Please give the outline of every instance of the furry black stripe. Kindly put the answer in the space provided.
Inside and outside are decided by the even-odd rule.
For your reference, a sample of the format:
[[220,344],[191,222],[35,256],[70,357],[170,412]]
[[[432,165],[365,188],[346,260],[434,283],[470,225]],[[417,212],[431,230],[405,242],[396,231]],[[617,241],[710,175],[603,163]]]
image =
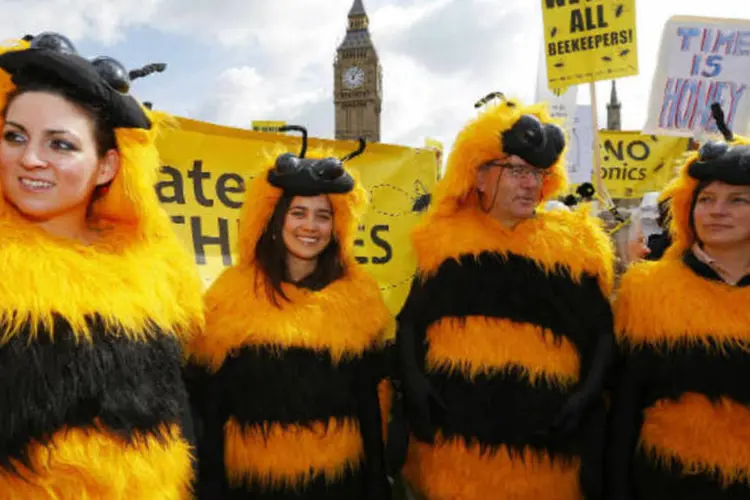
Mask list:
[[92,317],[88,321],[91,327],[93,342],[77,341],[66,320],[56,317],[54,327],[54,341],[50,339],[49,332],[39,332],[34,341],[21,332],[0,346],[0,364],[4,373],[0,380],[0,466],[13,471],[11,460],[15,459],[29,467],[28,446],[32,441],[43,443],[63,427],[92,428],[96,420],[106,429],[129,441],[137,433],[153,434],[160,438],[158,427],[165,423],[186,424],[187,394],[181,377],[180,364],[180,348],[176,339],[159,332],[151,340],[138,342],[106,329],[100,318]]
[[564,439],[552,439],[545,434],[569,394],[563,390],[540,383],[532,387],[519,370],[511,369],[495,376],[479,375],[470,380],[460,375],[441,372],[428,374],[429,381],[446,404],[447,410],[432,415],[433,423],[445,437],[462,437],[468,442],[477,442],[488,447],[503,445],[520,451],[526,446],[555,455],[571,457],[580,453],[580,436],[574,435]]
[[597,335],[603,331],[611,331],[611,323],[605,324],[608,318],[601,318],[601,329],[591,320],[590,311],[609,310],[599,305],[608,303],[599,286],[595,276],[584,275],[577,284],[571,277],[568,271],[560,267],[548,273],[531,259],[510,253],[504,256],[491,252],[484,252],[477,257],[463,256],[456,260],[446,260],[434,275],[430,276],[421,286],[419,292],[425,295],[421,300],[430,306],[420,308],[413,306],[409,314],[418,330],[424,330],[431,324],[445,317],[482,316],[507,319],[521,323],[528,323],[549,329],[557,336],[564,336],[574,344],[586,360]]
[[363,370],[371,368],[369,351],[362,357],[345,359],[334,365],[328,352],[295,347],[283,348],[264,346],[245,346],[227,359],[216,375],[217,385],[221,391],[220,397],[226,413],[225,417],[233,416],[243,424],[252,425],[273,422],[284,424],[303,424],[315,421],[328,421],[330,417],[342,418],[357,417],[357,400],[347,396],[354,391]]
[[641,453],[637,453],[633,460],[633,486],[634,498],[641,500],[660,500],[669,499],[692,500],[720,500],[724,499],[741,500],[750,500],[750,486],[745,483],[736,483],[724,488],[717,479],[707,474],[683,471],[679,465],[674,463],[667,467],[658,466]]
[[744,404],[750,404],[750,386],[743,375],[750,373],[750,354],[747,349],[736,345],[720,344],[710,337],[706,337],[704,345],[698,344],[690,346],[685,345],[667,350],[665,346],[654,346],[646,345],[629,353],[628,363],[639,373],[649,373],[648,383],[641,387],[642,408],[649,407],[658,400],[664,398],[677,399],[686,392],[700,393],[714,401],[722,397],[727,397]]
[[361,470],[357,469],[353,471],[348,471],[337,481],[333,483],[328,483],[323,475],[319,475],[306,484],[304,489],[295,490],[287,489],[271,489],[267,486],[263,486],[257,483],[246,484],[241,488],[232,489],[224,498],[231,500],[348,500],[367,498],[368,487]]

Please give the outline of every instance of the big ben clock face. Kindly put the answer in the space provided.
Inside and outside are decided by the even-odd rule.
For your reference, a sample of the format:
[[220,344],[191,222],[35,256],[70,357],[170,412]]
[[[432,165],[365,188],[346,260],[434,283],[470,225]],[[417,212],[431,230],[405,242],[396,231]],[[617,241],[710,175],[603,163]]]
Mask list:
[[364,71],[360,68],[356,66],[352,66],[345,71],[343,75],[343,82],[344,86],[348,89],[354,89],[362,86],[364,82],[365,78]]

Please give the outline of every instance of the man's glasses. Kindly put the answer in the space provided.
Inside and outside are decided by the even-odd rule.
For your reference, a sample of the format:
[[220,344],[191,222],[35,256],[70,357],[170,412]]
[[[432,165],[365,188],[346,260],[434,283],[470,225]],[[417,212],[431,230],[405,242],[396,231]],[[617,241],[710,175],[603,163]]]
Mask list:
[[492,167],[496,166],[506,169],[512,177],[518,179],[531,176],[540,181],[550,174],[547,170],[540,169],[529,165],[523,165],[515,164],[498,160],[494,160],[485,164],[485,167]]

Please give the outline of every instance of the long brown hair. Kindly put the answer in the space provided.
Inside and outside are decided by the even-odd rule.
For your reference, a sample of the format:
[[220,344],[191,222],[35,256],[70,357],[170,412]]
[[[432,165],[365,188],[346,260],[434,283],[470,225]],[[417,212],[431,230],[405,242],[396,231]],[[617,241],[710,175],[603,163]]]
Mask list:
[[[266,228],[256,244],[255,253],[255,262],[264,275],[264,284],[267,293],[274,305],[279,306],[278,296],[287,301],[291,300],[284,294],[281,283],[290,281],[286,262],[287,250],[283,240],[282,233],[286,215],[290,207],[294,196],[284,194],[279,200],[276,205]],[[296,286],[312,290],[320,290],[344,275],[345,267],[341,259],[339,243],[334,236],[326,247],[317,258],[317,264],[314,272],[296,284]]]

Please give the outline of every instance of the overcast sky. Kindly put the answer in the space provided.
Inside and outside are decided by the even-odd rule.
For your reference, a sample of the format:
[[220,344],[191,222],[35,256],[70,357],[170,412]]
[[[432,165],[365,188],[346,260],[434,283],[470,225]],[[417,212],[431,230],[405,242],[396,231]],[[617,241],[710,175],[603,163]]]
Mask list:
[[[153,101],[156,107],[178,115],[239,127],[249,127],[252,120],[282,120],[307,125],[314,136],[333,136],[333,56],[345,33],[350,0],[0,0],[0,35],[3,39],[52,29],[69,35],[84,56],[110,55],[120,59],[130,68],[157,61],[169,63],[168,71],[136,82],[133,90],[141,100]],[[449,149],[457,131],[474,114],[473,103],[488,92],[497,90],[524,100],[533,99],[542,33],[541,0],[365,0],[372,35],[384,69],[383,142],[422,147],[425,137],[439,138]],[[750,19],[750,0],[637,0],[637,28],[640,75],[618,80],[618,90],[622,103],[623,127],[633,131],[642,128],[661,30],[668,17],[678,14]],[[601,127],[605,125],[604,107],[611,91],[609,82],[597,83]],[[588,87],[580,87],[579,104],[589,103]]]

